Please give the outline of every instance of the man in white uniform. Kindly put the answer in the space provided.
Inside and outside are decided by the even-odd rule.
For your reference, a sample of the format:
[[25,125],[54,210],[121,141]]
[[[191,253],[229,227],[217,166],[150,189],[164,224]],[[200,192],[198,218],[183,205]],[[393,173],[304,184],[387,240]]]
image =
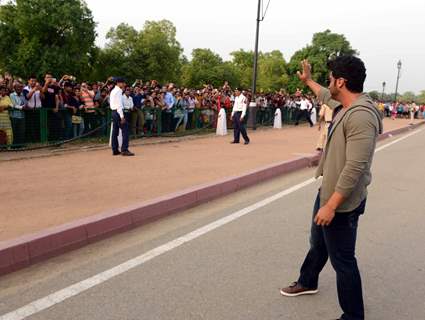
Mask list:
[[[116,78],[115,80],[116,84],[115,88],[111,91],[110,98],[110,107],[112,111],[112,119],[113,123],[112,134],[112,147],[113,155],[134,156],[134,154],[128,150],[129,138],[129,132],[128,123],[125,118],[123,108],[123,88],[126,86],[124,78]],[[119,129],[121,129],[123,142],[122,140],[121,153],[118,149],[118,141]]]
[[298,114],[297,117],[295,125],[298,125],[301,118],[305,118],[309,123],[311,128],[312,126],[313,128],[313,124],[310,117],[310,110],[312,106],[311,104],[306,97],[303,96],[300,102],[300,109]]
[[244,122],[246,114],[247,108],[247,98],[243,95],[239,89],[235,89],[235,98],[234,105],[232,111],[231,117],[233,122],[234,132],[234,140],[230,143],[234,144],[238,144],[240,139],[240,135],[241,133],[245,141],[244,143],[245,145],[249,144],[250,140],[247,134]]

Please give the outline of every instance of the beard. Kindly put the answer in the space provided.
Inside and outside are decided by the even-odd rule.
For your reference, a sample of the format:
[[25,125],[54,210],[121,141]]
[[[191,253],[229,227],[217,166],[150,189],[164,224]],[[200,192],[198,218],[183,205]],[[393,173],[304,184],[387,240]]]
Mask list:
[[339,90],[337,88],[333,87],[332,87],[330,88],[329,89],[329,90],[331,94],[332,99],[337,100],[339,99],[337,99],[339,95]]

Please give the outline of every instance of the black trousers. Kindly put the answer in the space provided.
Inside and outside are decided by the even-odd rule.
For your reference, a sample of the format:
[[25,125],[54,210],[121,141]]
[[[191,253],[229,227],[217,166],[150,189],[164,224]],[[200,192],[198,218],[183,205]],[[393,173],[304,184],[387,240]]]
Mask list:
[[40,140],[40,109],[33,109],[25,111],[25,133],[26,141],[29,142],[39,142]]
[[122,133],[122,141],[121,152],[123,152],[128,151],[129,139],[129,130],[128,117],[126,117],[126,122],[123,124],[121,124],[121,120],[120,116],[117,111],[114,110],[112,113],[113,128],[112,129],[112,148],[113,152],[117,152],[119,147],[118,141],[119,129],[121,129]]
[[25,119],[23,118],[11,118],[11,121],[13,133],[13,144],[22,146],[25,142]]
[[174,119],[173,114],[172,112],[168,112],[165,110],[163,110],[162,113],[162,132],[169,132],[174,131],[172,127],[173,121]]
[[235,112],[233,116],[234,136],[234,142],[239,142],[241,133],[245,141],[249,142],[250,141],[245,127],[244,121],[241,121],[241,116],[242,112]]
[[[306,288],[316,289],[318,285],[319,274],[325,265],[329,257],[337,276],[337,287],[339,303],[344,313],[340,319],[351,320],[364,320],[364,309],[362,291],[361,279],[355,255],[355,248],[359,215],[364,214],[366,199],[352,212],[336,213],[335,217],[329,226],[324,227],[318,226],[312,220],[310,240],[310,249],[303,263],[300,271],[299,284]],[[313,213],[313,220],[320,208],[320,197],[318,193],[315,203]]]
[[49,128],[48,126],[49,132],[49,141],[58,141],[62,139],[63,135],[62,120],[62,116],[59,111],[55,112],[52,110],[48,110],[48,122]]
[[298,110],[297,117],[296,116],[296,121],[295,125],[298,125],[300,119],[305,118],[309,123],[312,128],[313,124],[310,117],[310,112],[307,110]]

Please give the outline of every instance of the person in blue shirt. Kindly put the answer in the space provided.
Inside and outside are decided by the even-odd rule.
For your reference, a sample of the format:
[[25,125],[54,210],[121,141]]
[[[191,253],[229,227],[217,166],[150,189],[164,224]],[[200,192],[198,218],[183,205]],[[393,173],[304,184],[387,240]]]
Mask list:
[[162,112],[162,124],[163,132],[169,132],[173,130],[172,126],[174,118],[173,113],[173,107],[175,103],[176,100],[174,96],[174,85],[170,84],[167,89],[164,99],[165,106]]
[[145,95],[142,89],[139,85],[136,85],[132,94],[132,96],[134,107],[132,112],[131,113],[131,131],[132,135],[136,135],[138,136],[142,134],[143,134],[143,130],[145,121],[143,106],[145,98]]

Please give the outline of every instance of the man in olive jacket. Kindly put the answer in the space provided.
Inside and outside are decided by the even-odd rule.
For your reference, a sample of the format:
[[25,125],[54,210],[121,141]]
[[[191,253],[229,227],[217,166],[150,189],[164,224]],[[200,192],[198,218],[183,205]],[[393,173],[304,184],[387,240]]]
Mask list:
[[364,214],[367,194],[367,187],[371,181],[370,169],[378,135],[382,132],[382,116],[369,96],[363,93],[363,86],[366,76],[365,66],[359,58],[352,56],[340,56],[329,62],[328,67],[330,71],[328,89],[322,87],[311,79],[311,68],[307,60],[302,61],[303,72],[297,75],[315,93],[320,101],[333,108],[333,120],[329,129],[328,139],[316,173],[316,177],[323,176],[322,184],[316,199],[313,212],[310,241],[310,249],[301,267],[299,279],[288,287],[281,289],[281,294],[289,297],[318,293],[318,276],[329,258],[336,272],[338,297],[343,313],[340,319],[353,320],[364,320],[364,310],[361,281],[355,254],[355,247],[359,215]]

